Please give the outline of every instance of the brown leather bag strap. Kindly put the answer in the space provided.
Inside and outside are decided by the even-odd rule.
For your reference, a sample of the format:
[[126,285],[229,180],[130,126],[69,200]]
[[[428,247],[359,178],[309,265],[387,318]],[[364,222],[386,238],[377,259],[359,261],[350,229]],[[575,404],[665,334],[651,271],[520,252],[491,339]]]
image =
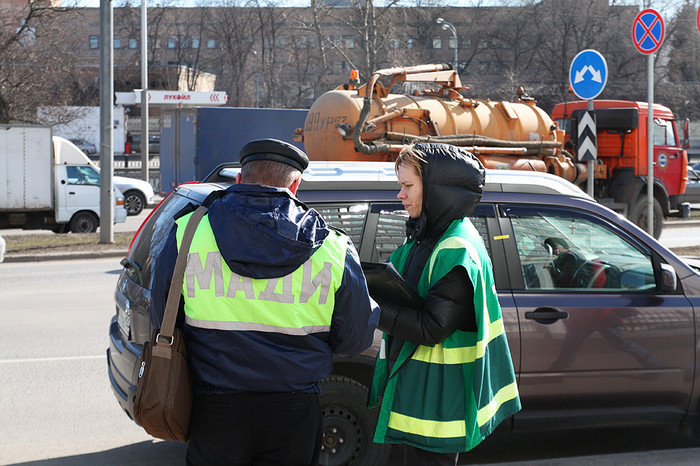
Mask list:
[[160,332],[160,336],[170,340],[172,343],[172,337],[174,332],[179,306],[187,258],[192,240],[195,232],[200,221],[207,212],[207,207],[199,206],[191,216],[187,224],[177,257],[170,286]]

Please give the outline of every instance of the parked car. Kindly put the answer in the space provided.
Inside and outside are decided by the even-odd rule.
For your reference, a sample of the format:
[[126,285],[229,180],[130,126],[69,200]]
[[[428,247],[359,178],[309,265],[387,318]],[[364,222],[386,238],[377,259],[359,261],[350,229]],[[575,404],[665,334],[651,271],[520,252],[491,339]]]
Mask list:
[[694,203],[700,203],[700,174],[698,173],[698,169],[694,169],[692,166],[688,166],[688,181],[686,185],[685,193],[678,196],[678,204],[685,202]]
[[[489,251],[524,409],[499,427],[500,431],[547,430],[564,428],[658,424],[697,427],[700,396],[698,328],[700,317],[694,309],[700,308],[700,274],[639,228],[561,178],[540,172],[487,171],[486,191],[471,218]],[[137,378],[136,359],[152,331],[149,316],[153,265],[173,224],[173,217],[189,203],[199,205],[211,191],[227,188],[235,180],[236,164],[220,166],[201,183],[181,185],[169,195],[142,225],[128,252],[115,290],[116,312],[109,326],[108,373],[116,399],[131,418]],[[406,213],[397,198],[398,188],[392,163],[310,163],[297,196],[320,212],[329,223],[345,230],[352,239],[363,261],[386,261],[392,251],[404,241]],[[322,382],[324,435],[321,465],[384,465],[389,452],[387,446],[371,442],[377,413],[365,406],[379,340],[379,331],[373,347],[355,359],[336,358],[333,375]],[[555,237],[567,244],[557,255],[547,239]]]
[[[149,154],[159,154],[160,142],[160,134],[149,134],[149,144],[148,148]],[[131,150],[132,154],[140,154],[141,134],[137,133],[132,135],[133,139],[131,145]]]
[[3,262],[5,253],[6,251],[6,242],[2,236],[0,236],[0,262]]
[[97,149],[95,145],[84,139],[76,138],[72,139],[68,139],[87,155],[94,155],[97,153]]
[[154,192],[152,186],[148,182],[133,178],[118,176],[113,176],[113,183],[124,193],[124,205],[127,211],[127,215],[132,216],[140,214],[144,208],[154,203]]
[[[119,176],[113,176],[113,184],[123,195],[126,214],[131,216],[140,214],[145,207],[154,203],[154,191],[152,186],[148,182],[134,178]],[[85,175],[96,179],[95,183],[99,184],[100,174],[100,169],[95,164],[91,163],[84,169]]]

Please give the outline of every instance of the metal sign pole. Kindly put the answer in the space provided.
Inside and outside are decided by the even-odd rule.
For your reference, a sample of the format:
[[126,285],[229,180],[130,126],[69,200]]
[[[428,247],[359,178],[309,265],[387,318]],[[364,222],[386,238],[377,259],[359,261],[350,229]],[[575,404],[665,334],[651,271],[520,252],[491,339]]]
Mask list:
[[647,179],[648,177],[647,192],[648,209],[647,218],[647,230],[649,235],[653,236],[654,228],[654,221],[653,210],[654,198],[653,194],[654,190],[654,155],[653,132],[654,118],[653,114],[654,92],[654,53],[648,55],[648,71],[647,75],[648,97],[648,111],[647,134],[647,164],[648,170]]
[[141,29],[140,33],[141,43],[141,82],[142,86],[141,97],[141,141],[140,145],[141,167],[141,177],[144,181],[149,182],[149,123],[148,90],[149,86],[148,79],[148,66],[147,43],[147,0],[142,0],[141,7]]
[[[594,160],[589,160],[587,163],[587,169],[588,173],[587,182],[587,192],[589,196],[594,197]],[[594,111],[594,100],[590,98],[587,102],[587,109],[590,111]]]
[[654,53],[661,47],[665,33],[665,27],[663,19],[658,12],[652,9],[645,9],[638,14],[633,23],[632,36],[635,48],[641,53],[647,55],[648,118],[647,125],[647,199],[648,203],[647,216],[647,232],[653,237],[654,227],[654,148],[653,139],[654,121],[653,112],[654,90]]

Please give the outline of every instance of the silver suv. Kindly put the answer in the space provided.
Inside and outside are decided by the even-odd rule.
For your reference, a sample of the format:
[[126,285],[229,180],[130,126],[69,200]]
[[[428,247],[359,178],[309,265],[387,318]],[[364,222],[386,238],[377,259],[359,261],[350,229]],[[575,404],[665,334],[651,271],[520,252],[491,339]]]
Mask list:
[[[631,222],[602,206],[562,178],[540,173],[487,171],[485,194],[471,217],[490,254],[524,409],[500,427],[500,431],[665,423],[692,428],[697,425],[700,394],[695,382],[698,372],[698,317],[693,309],[700,306],[700,275]],[[220,166],[202,182],[179,186],[147,219],[133,240],[115,291],[116,313],[110,325],[109,376],[119,404],[131,417],[136,386],[136,359],[152,330],[149,317],[152,267],[178,212],[189,203],[200,204],[210,192],[228,187],[235,180],[236,164]],[[406,214],[396,196],[398,188],[392,163],[313,162],[304,175],[298,197],[319,211],[328,222],[346,231],[355,244],[363,261],[384,261],[404,239]],[[333,375],[322,383],[324,430],[322,465],[386,464],[389,448],[371,442],[377,413],[365,408],[376,346],[356,359],[336,359]]]

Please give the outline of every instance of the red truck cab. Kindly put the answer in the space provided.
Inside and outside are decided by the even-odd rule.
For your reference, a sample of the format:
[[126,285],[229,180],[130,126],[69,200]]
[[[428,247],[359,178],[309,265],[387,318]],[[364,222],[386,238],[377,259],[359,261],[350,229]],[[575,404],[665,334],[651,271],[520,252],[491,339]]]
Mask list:
[[[626,215],[643,228],[646,224],[647,166],[648,103],[618,100],[595,100],[594,105],[597,123],[597,161],[595,167],[595,197],[604,203],[609,202],[618,206],[623,204]],[[654,158],[654,211],[655,237],[660,234],[663,217],[667,216],[670,210],[677,207],[677,197],[685,192],[685,184],[687,180],[687,125],[683,125],[684,135],[679,134],[679,126],[671,110],[659,104],[654,104],[654,126],[653,130]],[[577,120],[587,108],[588,101],[575,101],[557,104],[552,111],[552,119],[566,132],[565,147],[575,154],[578,143]]]

